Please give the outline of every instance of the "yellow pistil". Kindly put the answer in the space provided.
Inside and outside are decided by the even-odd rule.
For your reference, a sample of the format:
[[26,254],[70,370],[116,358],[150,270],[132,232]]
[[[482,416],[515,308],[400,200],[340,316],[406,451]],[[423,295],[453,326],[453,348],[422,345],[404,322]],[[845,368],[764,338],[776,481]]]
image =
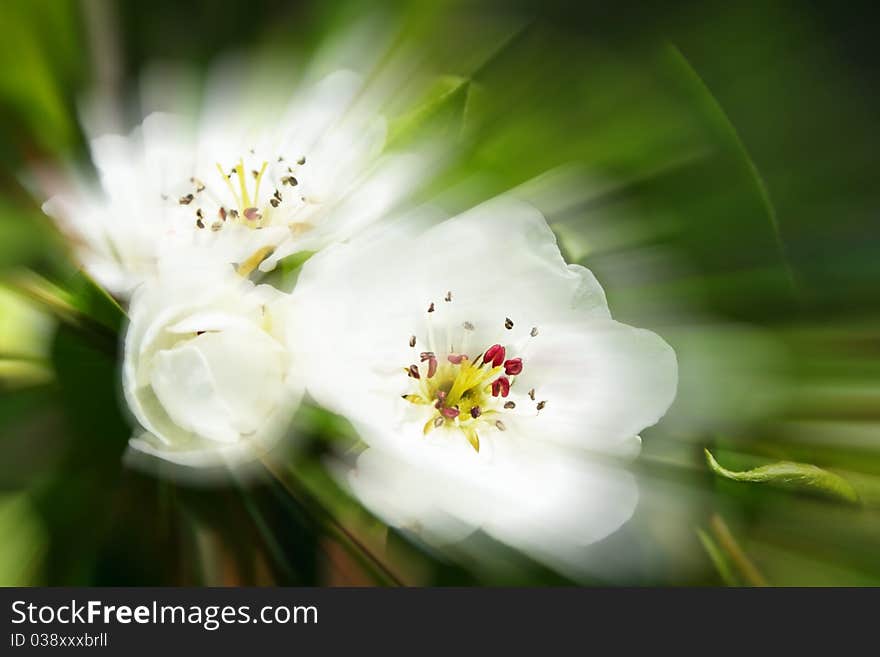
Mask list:
[[461,426],[461,429],[467,439],[476,452],[480,452],[480,443],[479,438],[475,429],[472,425]]
[[408,402],[419,405],[435,405],[442,397],[442,407],[446,409],[456,408],[459,414],[455,417],[447,417],[441,408],[432,414],[422,428],[425,436],[434,429],[444,425],[459,428],[469,443],[477,452],[481,448],[477,428],[481,423],[485,424],[489,417],[498,415],[493,408],[496,402],[491,395],[491,381],[502,371],[503,367],[478,366],[464,358],[460,363],[440,362],[433,377],[425,376],[424,368],[418,382],[418,393],[403,395]]
[[241,211],[252,206],[251,201],[247,189],[245,173],[243,159],[240,159],[239,163],[235,168],[238,178],[241,191],[241,201],[243,205]]
[[485,369],[482,367],[478,367],[467,360],[463,360],[459,366],[460,370],[454,381],[452,388],[448,392],[446,403],[450,406],[458,405],[463,395],[469,392],[482,387],[498,374],[502,371],[502,367]]

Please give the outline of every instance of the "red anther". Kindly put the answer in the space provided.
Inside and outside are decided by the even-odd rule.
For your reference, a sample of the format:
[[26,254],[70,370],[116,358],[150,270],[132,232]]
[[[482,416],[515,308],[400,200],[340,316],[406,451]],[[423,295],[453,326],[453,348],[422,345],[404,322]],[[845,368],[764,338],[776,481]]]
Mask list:
[[408,375],[413,378],[420,379],[420,375],[419,370],[417,365],[413,364],[408,369]]
[[468,357],[463,354],[450,354],[446,357],[448,361],[453,364],[459,364]]
[[517,375],[521,373],[523,368],[522,359],[520,358],[513,358],[515,359],[510,359],[504,362],[505,373],[508,375],[513,376]]
[[244,215],[247,220],[252,221],[257,221],[263,217],[256,207],[249,207],[244,210]]
[[473,406],[470,410],[470,414],[472,418],[477,419],[481,414],[481,408],[478,406]]
[[434,356],[430,356],[428,364],[428,369],[427,378],[433,377],[437,370],[438,362]]
[[435,353],[428,351],[424,352],[420,352],[420,362],[423,362],[430,359],[431,358],[435,357]]
[[447,392],[440,389],[437,393],[437,399],[444,402],[447,396]]
[[510,389],[510,383],[506,376],[502,376],[492,382],[492,395],[496,397],[500,396],[503,397],[507,397]]
[[487,349],[483,356],[483,363],[491,363],[493,367],[497,367],[501,365],[505,357],[505,348],[499,344],[496,344]]
[[457,418],[460,412],[457,407],[446,407],[441,410],[441,414],[445,417],[449,419]]

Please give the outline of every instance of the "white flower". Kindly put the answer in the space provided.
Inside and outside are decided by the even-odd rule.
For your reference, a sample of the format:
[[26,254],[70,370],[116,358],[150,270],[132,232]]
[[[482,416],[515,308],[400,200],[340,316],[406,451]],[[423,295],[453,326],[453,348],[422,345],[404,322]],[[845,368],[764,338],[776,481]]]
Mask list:
[[412,162],[406,156],[379,158],[385,139],[385,120],[355,106],[364,83],[354,72],[338,71],[294,98],[285,107],[271,102],[272,95],[236,86],[232,80],[208,90],[206,105],[198,121],[180,114],[153,113],[129,136],[107,135],[91,140],[90,152],[100,178],[97,188],[79,176],[60,186],[47,185],[55,195],[43,207],[70,234],[79,258],[91,274],[111,292],[124,296],[155,271],[157,260],[172,247],[208,246],[214,260],[270,269],[284,256],[301,251],[314,251],[335,240],[343,239],[377,218],[394,203],[413,176]]
[[296,375],[295,364],[289,348],[289,306],[286,295],[266,285],[257,286],[233,272],[232,267],[183,268],[162,266],[157,277],[138,288],[131,302],[130,321],[124,344],[123,389],[128,405],[143,431],[134,436],[129,445],[141,452],[187,466],[233,465],[262,456],[276,443],[301,399],[302,387]]
[[309,391],[318,402],[352,420],[369,447],[360,457],[348,483],[361,500],[389,523],[418,531],[429,540],[449,541],[479,529],[557,566],[576,568],[580,549],[612,533],[631,516],[639,496],[634,479],[613,462],[638,454],[640,431],[661,419],[674,398],[677,376],[675,353],[657,334],[612,321],[601,286],[586,268],[564,263],[551,230],[536,209],[511,201],[495,201],[415,235],[397,233],[336,245],[313,257],[304,267],[292,299],[301,318],[296,338]]

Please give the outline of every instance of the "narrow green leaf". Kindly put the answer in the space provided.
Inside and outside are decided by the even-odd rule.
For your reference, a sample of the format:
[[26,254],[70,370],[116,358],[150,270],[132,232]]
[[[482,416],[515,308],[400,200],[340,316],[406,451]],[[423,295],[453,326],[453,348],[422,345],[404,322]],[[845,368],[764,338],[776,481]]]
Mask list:
[[723,553],[708,534],[701,529],[697,529],[696,532],[699,540],[716,569],[721,579],[725,585],[734,587],[739,585],[739,584]]
[[731,144],[739,154],[758,194],[767,216],[786,277],[793,292],[799,294],[794,270],[789,259],[786,246],[783,239],[775,206],[771,198],[767,184],[744,141],[721,104],[690,62],[676,46],[670,44],[668,48],[672,61],[680,68],[686,78],[699,90],[714,115],[720,129],[726,133]]
[[748,586],[757,587],[764,587],[769,586],[769,582],[755,563],[749,556],[747,552],[741,545],[723,518],[717,513],[713,513],[710,519],[710,528],[719,548],[729,558],[731,563]]
[[404,142],[413,141],[430,129],[432,137],[456,137],[461,133],[470,86],[470,79],[454,76],[444,76],[436,82],[423,102],[409,113],[390,123],[387,147],[393,148]]
[[71,303],[82,315],[116,333],[120,331],[126,314],[116,300],[112,297],[89,276],[84,271],[79,270],[68,280],[65,286],[71,296]]
[[754,483],[763,483],[799,492],[810,493],[853,504],[860,502],[857,492],[849,482],[838,475],[809,464],[784,461],[769,464],[745,471],[731,471],[721,466],[709,451],[705,449],[706,460],[710,468],[715,474],[734,481]]

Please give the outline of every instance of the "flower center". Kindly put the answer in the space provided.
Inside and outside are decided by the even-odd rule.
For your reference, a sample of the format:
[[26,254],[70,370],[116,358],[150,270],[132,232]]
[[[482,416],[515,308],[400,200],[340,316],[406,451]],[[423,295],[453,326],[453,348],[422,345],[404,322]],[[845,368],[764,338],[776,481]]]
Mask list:
[[[439,353],[432,350],[419,352],[418,363],[414,363],[403,369],[411,381],[412,392],[401,396],[407,401],[429,410],[429,416],[423,427],[424,436],[441,427],[453,428],[461,431],[475,451],[480,451],[479,432],[507,430],[504,415],[514,412],[518,404],[509,398],[512,387],[524,368],[523,356],[508,357],[515,349],[496,342],[475,356],[451,350]],[[433,343],[430,319],[436,308],[432,302],[428,308],[429,323],[428,338],[429,346]],[[515,324],[505,317],[503,325],[506,330],[512,330]],[[463,328],[466,333],[475,330],[472,322],[464,322]],[[416,349],[418,341],[416,336],[410,336],[409,347]],[[528,392],[529,399],[534,403],[536,393],[533,389]],[[537,412],[544,408],[546,401],[536,403]],[[529,338],[537,337],[537,329],[533,328],[529,333]],[[452,302],[451,292],[446,294],[445,301]]]
[[179,205],[193,207],[196,228],[218,231],[230,222],[256,229],[261,229],[279,220],[286,223],[295,236],[310,230],[313,226],[310,222],[297,220],[299,211],[316,202],[295,189],[300,185],[299,177],[306,162],[305,156],[291,161],[282,156],[269,160],[256,158],[252,149],[248,158],[240,157],[233,167],[225,166],[219,162],[215,163],[216,175],[206,176],[204,180],[195,176],[189,178],[188,191],[176,199]]

